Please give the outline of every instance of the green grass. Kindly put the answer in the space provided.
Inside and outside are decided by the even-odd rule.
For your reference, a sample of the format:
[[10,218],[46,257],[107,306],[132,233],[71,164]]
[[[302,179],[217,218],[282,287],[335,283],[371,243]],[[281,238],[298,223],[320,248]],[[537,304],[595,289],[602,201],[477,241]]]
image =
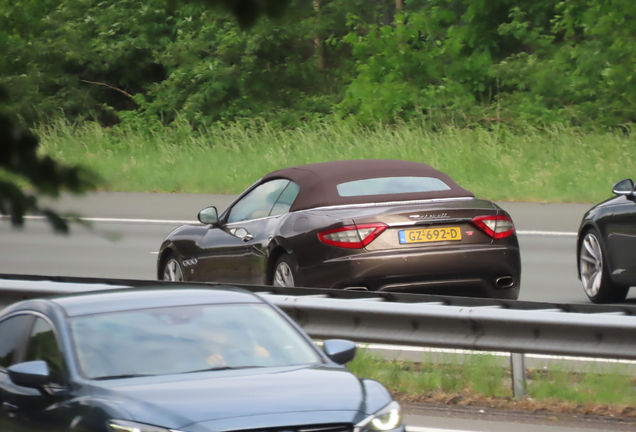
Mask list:
[[438,357],[435,362],[428,360],[425,353],[422,362],[417,363],[406,361],[387,361],[376,356],[363,349],[359,349],[355,359],[347,365],[350,370],[359,377],[375,379],[385,385],[390,391],[402,393],[408,395],[415,395],[432,391],[442,391],[448,393],[457,393],[468,390],[484,396],[503,397],[510,394],[509,387],[505,387],[506,377],[509,381],[509,374],[500,366],[500,362],[488,355],[475,355],[468,357],[468,361],[463,364],[458,364],[449,357],[448,361],[444,361]]
[[636,403],[636,390],[633,377],[619,366],[617,366],[611,370],[603,372],[589,371],[582,373],[576,373],[561,371],[546,371],[530,373],[528,383],[528,393],[537,400],[550,399],[555,399],[567,401],[579,404],[592,403],[602,404],[629,405]]
[[553,202],[596,202],[611,196],[611,187],[614,182],[633,175],[635,137],[608,133],[583,133],[576,130],[562,129],[516,133],[503,129],[495,131],[446,128],[434,132],[416,124],[367,129],[345,122],[334,121],[291,130],[275,130],[266,124],[256,123],[213,127],[203,131],[193,132],[187,125],[102,128],[92,122],[76,126],[59,123],[35,131],[41,136],[43,151],[69,163],[78,163],[93,168],[107,180],[103,188],[114,191],[217,193],[237,193],[268,172],[283,167],[306,163],[342,159],[381,158],[403,159],[427,163],[449,174],[459,183],[480,197],[496,200]]
[[[359,377],[375,379],[385,385],[391,392],[411,396],[437,392],[499,398],[508,398],[512,396],[510,368],[501,367],[501,359],[487,354],[470,355],[461,365],[450,353],[446,362],[438,356],[432,362],[425,353],[421,362],[387,361],[361,348],[353,362],[348,364],[348,368]],[[537,401],[545,401],[555,400],[577,404],[598,404],[633,405],[636,401],[636,391],[633,378],[624,367],[617,365],[610,370],[596,371],[593,367],[584,372],[576,373],[561,370],[556,363],[547,371],[529,371],[527,375],[527,395]]]

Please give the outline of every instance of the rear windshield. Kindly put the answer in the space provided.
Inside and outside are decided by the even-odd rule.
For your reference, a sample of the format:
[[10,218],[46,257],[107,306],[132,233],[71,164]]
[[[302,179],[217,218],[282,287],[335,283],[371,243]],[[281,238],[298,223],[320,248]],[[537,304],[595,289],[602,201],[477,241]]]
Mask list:
[[338,194],[342,197],[397,194],[441,191],[448,190],[451,188],[440,179],[431,177],[385,177],[383,178],[374,178],[354,181],[338,184],[337,187]]

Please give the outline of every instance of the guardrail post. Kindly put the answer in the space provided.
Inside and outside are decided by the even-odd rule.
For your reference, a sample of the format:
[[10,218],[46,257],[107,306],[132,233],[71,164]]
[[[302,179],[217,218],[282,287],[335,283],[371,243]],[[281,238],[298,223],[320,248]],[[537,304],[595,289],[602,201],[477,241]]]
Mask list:
[[526,374],[524,358],[524,353],[511,353],[511,361],[512,383],[512,390],[514,398],[520,398],[526,395]]

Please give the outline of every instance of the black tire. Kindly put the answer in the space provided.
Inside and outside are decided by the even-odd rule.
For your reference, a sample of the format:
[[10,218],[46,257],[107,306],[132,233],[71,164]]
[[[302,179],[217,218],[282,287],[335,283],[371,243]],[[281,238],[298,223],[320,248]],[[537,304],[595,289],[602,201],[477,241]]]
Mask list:
[[[176,281],[181,282],[185,281],[185,274],[182,266],[177,257],[175,253],[171,253],[166,256],[162,265],[160,273],[162,280],[167,281]],[[171,275],[174,275],[174,278],[171,278]]]
[[629,287],[615,284],[611,278],[602,238],[595,228],[591,228],[586,231],[580,244],[578,252],[579,260],[580,276],[584,291],[588,297],[592,302],[597,304],[610,303],[616,303],[624,301],[629,291]]
[[287,254],[282,254],[277,260],[272,271],[272,285],[277,286],[291,287],[298,286],[297,267],[293,258]]

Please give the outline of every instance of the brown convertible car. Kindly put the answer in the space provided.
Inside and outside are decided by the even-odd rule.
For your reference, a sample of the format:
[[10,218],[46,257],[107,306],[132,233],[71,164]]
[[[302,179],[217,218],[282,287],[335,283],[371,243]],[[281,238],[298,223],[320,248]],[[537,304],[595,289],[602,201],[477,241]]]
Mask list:
[[204,208],[197,216],[202,225],[184,225],[171,232],[161,246],[158,257],[158,278],[168,280],[278,285],[390,291],[514,299],[518,298],[521,269],[519,247],[513,223],[509,215],[494,203],[476,198],[445,174],[425,164],[398,160],[354,160],[318,163],[287,168],[269,173],[245,191],[219,216],[215,207]]

